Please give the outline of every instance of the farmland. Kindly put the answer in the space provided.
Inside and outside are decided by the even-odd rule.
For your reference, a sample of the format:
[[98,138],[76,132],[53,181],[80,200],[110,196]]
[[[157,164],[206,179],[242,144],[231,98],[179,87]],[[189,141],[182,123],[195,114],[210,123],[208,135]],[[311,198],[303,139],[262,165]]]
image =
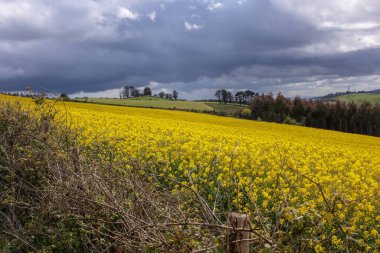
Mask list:
[[355,93],[353,94],[348,94],[335,97],[334,97],[329,100],[335,101],[350,102],[354,101],[353,102],[360,104],[364,102],[369,102],[374,104],[376,103],[380,103],[380,94],[376,93]]
[[207,105],[213,108],[215,111],[223,113],[230,116],[235,114],[238,111],[242,109],[247,107],[247,106],[236,104],[227,104],[215,102],[206,102],[206,106]]
[[139,97],[135,98],[121,99],[99,98],[78,98],[74,100],[84,102],[99,104],[103,104],[124,106],[137,107],[150,108],[167,109],[182,110],[186,111],[209,112],[214,112],[228,116],[233,116],[240,109],[245,108],[245,106],[236,104],[227,104],[216,102],[190,101],[177,100],[179,101],[165,99],[156,97]]
[[183,101],[179,100],[177,101],[153,97],[147,98],[135,98],[121,99],[99,98],[90,98],[86,100],[84,99],[76,99],[79,101],[86,101],[90,103],[117,105],[136,107],[156,108],[167,109],[189,110],[200,111],[213,111],[213,108],[202,102],[190,101]]
[[[82,130],[80,138],[81,145],[87,146],[94,142],[103,143],[117,148],[118,152],[111,158],[116,160],[131,159],[150,168],[162,179],[160,183],[168,187],[173,194],[181,194],[189,187],[203,198],[214,209],[214,213],[221,214],[231,211],[245,212],[251,217],[264,217],[257,226],[257,230],[269,236],[275,230],[285,241],[296,236],[297,230],[302,229],[302,240],[306,240],[309,250],[322,253],[326,249],[342,250],[349,246],[371,251],[380,246],[379,229],[380,214],[379,191],[380,165],[380,142],[379,138],[301,127],[220,117],[204,114],[156,109],[121,107],[84,103],[61,102],[55,105],[61,113],[67,115],[71,128]],[[133,165],[122,168],[127,176],[134,171]],[[30,99],[22,99],[22,104],[34,106]],[[182,203],[191,213],[192,203]],[[18,99],[3,96],[0,100],[10,100],[14,101]],[[348,237],[355,241],[355,246],[346,240]]]

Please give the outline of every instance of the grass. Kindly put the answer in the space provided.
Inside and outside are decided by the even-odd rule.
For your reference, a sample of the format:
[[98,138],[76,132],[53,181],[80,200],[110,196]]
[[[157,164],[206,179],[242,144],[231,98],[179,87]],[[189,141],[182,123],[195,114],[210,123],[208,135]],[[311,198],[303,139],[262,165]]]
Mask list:
[[151,100],[158,101],[156,100],[164,101],[168,101],[168,99],[163,98],[159,97],[149,96],[144,96],[142,97],[136,97],[126,98],[129,100]]
[[380,103],[380,94],[370,93],[362,93],[358,94],[349,94],[338,96],[330,99],[333,101],[337,101],[338,100],[343,102],[349,102],[353,101],[359,104],[363,103],[364,102],[369,102],[374,104],[376,103]]
[[225,104],[217,102],[208,102],[205,104],[211,107],[216,111],[221,113],[225,113],[227,115],[231,116],[238,110],[246,107],[245,105],[231,104]]
[[211,111],[215,110],[204,102],[190,101],[185,101],[177,100],[177,101],[160,98],[154,97],[143,97],[141,98],[115,99],[105,98],[88,98],[87,100],[83,99],[75,99],[78,101],[82,102],[86,101],[92,103],[104,104],[115,105],[119,105],[135,107],[157,108],[164,109],[173,109],[184,110],[207,111]]
[[225,104],[217,102],[190,101],[176,100],[178,101],[170,100],[158,97],[137,97],[135,98],[122,99],[100,98],[90,98],[86,99],[82,98],[75,99],[80,102],[85,102],[101,104],[118,105],[136,107],[154,108],[165,109],[189,110],[194,111],[206,111],[210,112],[214,111],[229,116],[233,116],[235,112],[241,109],[246,107],[245,105],[231,104]]

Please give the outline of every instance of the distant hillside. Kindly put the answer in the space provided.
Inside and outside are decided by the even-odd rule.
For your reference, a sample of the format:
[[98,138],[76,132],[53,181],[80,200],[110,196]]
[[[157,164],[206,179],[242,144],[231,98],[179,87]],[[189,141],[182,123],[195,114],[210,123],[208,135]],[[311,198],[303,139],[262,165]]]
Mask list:
[[191,101],[173,100],[166,99],[157,97],[139,97],[135,98],[120,99],[100,98],[94,98],[80,99],[76,99],[77,101],[84,102],[104,104],[116,105],[138,107],[152,108],[171,109],[187,110],[204,111],[213,111],[214,109],[202,102]]
[[376,89],[376,90],[371,91],[368,93],[373,93],[380,94],[380,89]]
[[193,101],[177,100],[172,100],[156,97],[137,97],[135,98],[120,99],[102,98],[76,98],[75,100],[79,102],[84,102],[101,104],[118,105],[122,106],[143,107],[148,108],[171,109],[191,111],[208,112],[212,112],[216,113],[220,115],[230,116],[234,116],[236,112],[246,107],[247,106],[235,104],[227,104],[216,102]]
[[316,97],[312,99],[321,99],[327,101],[340,101],[349,102],[353,101],[360,104],[361,103],[365,102],[376,103],[380,103],[380,89],[374,89],[376,90],[369,91],[365,91],[349,92],[351,91],[341,92],[332,93],[321,97]]
[[380,90],[376,90],[379,91],[378,93],[354,93],[337,96],[328,98],[328,100],[333,101],[339,101],[350,102],[352,101],[357,103],[360,104],[364,102],[369,102],[375,104],[375,103],[379,103],[380,104]]

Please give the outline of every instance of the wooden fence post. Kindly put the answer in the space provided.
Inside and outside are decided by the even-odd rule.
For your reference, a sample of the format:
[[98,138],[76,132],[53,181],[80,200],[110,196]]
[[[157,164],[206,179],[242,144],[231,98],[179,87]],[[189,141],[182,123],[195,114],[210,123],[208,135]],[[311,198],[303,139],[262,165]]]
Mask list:
[[[233,228],[232,230],[228,231],[227,240],[227,252],[230,253],[249,253],[249,243],[248,241],[250,232],[248,231],[250,228],[249,222],[247,214],[235,213],[229,213],[228,217],[228,221],[229,225]],[[241,242],[236,242],[236,241],[240,241]]]

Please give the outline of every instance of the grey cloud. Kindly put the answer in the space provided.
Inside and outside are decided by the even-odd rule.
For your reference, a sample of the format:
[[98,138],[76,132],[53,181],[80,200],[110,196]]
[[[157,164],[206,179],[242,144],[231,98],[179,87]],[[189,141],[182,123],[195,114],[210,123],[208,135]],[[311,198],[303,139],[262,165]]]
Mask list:
[[[190,98],[201,93],[211,97],[213,89],[223,88],[271,91],[283,90],[292,94],[297,86],[302,93],[313,89],[309,81],[328,80],[332,89],[343,87],[339,83],[348,81],[350,76],[371,82],[370,86],[379,85],[378,80],[365,77],[380,75],[379,46],[380,31],[376,24],[380,22],[379,7],[375,0],[362,1],[375,9],[365,9],[360,2],[357,11],[343,8],[346,1],[334,0],[327,4],[322,0],[303,3],[294,0],[278,1],[265,0],[249,1],[222,1],[218,8],[210,8],[217,2],[204,0],[168,1],[78,1],[17,0],[0,2],[0,48],[0,90],[19,90],[30,84],[33,88],[72,93],[111,90],[127,84],[144,85],[154,82],[158,83],[156,89],[177,89]],[[138,18],[121,18],[117,15],[120,8],[126,8]],[[318,15],[319,9],[327,13],[325,17]],[[342,6],[342,10],[337,16],[337,7]],[[149,15],[155,12],[154,21]],[[186,29],[186,21],[192,29]]]

